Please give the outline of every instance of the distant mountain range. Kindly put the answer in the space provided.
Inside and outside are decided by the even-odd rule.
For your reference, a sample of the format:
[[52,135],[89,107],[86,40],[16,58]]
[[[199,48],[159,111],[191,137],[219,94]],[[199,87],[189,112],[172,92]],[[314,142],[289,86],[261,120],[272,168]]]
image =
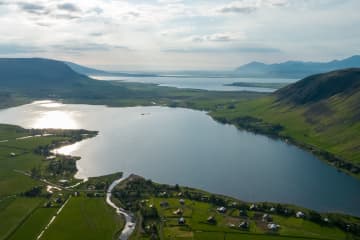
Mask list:
[[360,67],[360,55],[356,55],[342,60],[335,60],[328,62],[311,62],[293,61],[289,61],[281,63],[271,64],[267,64],[259,62],[252,62],[245,65],[239,67],[234,71],[239,75],[245,77],[270,77],[293,78],[302,78],[306,77],[310,75],[332,71],[340,69],[349,68],[353,68]]

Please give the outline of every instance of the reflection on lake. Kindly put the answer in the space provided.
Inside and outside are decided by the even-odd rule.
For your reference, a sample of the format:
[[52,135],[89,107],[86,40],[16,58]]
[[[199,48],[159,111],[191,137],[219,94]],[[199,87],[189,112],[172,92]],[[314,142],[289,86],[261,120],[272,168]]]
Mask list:
[[223,125],[214,121],[203,112],[178,108],[152,107],[112,108],[102,106],[80,105],[66,105],[50,102],[38,102],[0,111],[0,122],[16,124],[27,127],[81,128],[100,131],[99,136],[61,149],[64,153],[77,155],[83,157],[78,163],[78,177],[96,176],[120,171],[139,174],[159,182],[186,185],[233,196],[248,201],[271,201],[296,204],[324,211],[338,211],[360,215],[360,181],[346,175],[318,160],[310,154],[294,146],[263,136],[241,131],[230,125]]

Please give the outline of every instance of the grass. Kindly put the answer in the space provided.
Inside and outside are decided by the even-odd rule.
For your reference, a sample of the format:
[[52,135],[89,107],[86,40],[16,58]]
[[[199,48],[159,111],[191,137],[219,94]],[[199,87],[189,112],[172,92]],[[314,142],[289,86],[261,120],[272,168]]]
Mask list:
[[[294,206],[269,203],[257,203],[256,209],[249,210],[251,204],[224,196],[211,194],[197,189],[154,183],[133,174],[114,190],[114,194],[126,207],[137,214],[137,228],[132,239],[150,239],[153,234],[164,240],[177,239],[196,239],[200,240],[217,239],[303,239],[336,240],[358,239],[357,232],[350,234],[348,229],[343,228],[348,224],[359,225],[360,219],[349,216],[326,214],[319,214],[317,219],[315,214],[309,210]],[[280,226],[278,230],[272,231],[268,229],[268,223],[274,223]],[[238,227],[244,220],[249,223],[249,229],[242,229]],[[305,218],[296,218],[294,214],[300,210],[305,214]],[[217,208],[225,205],[227,209],[225,213],[220,213]],[[265,213],[273,217],[269,220],[262,220]],[[324,217],[329,217],[330,224],[323,221]],[[178,223],[181,217],[185,219],[185,224]],[[214,222],[208,222],[209,217],[215,218]],[[245,210],[245,216],[239,214],[241,210]],[[178,209],[182,210],[179,214]]]
[[[63,137],[56,137],[51,136],[45,137],[32,138],[21,140],[11,139],[7,142],[0,143],[0,198],[8,195],[17,194],[27,190],[34,186],[39,184],[38,182],[16,171],[18,170],[23,171],[30,171],[34,167],[41,166],[44,162],[44,158],[38,155],[33,152],[35,148],[39,146],[43,146],[51,143],[54,141],[60,141],[64,139]],[[11,158],[10,153],[14,153],[17,155]]]
[[0,203],[0,219],[2,219],[0,226],[0,240],[4,239],[8,236],[19,227],[26,218],[45,200],[38,198],[31,198],[13,197],[9,197],[11,198],[2,199]]
[[47,208],[41,207],[37,209],[36,209],[17,230],[12,236],[7,239],[12,240],[32,239],[36,239],[44,228],[49,222],[50,220],[55,214],[58,209],[59,208]]
[[[243,219],[238,217],[231,217],[231,211],[230,210],[225,214],[218,213],[215,206],[208,203],[193,201],[187,201],[185,205],[179,204],[178,199],[169,198],[165,199],[159,198],[150,199],[150,204],[152,204],[157,208],[160,218],[165,218],[166,222],[164,223],[163,232],[164,239],[226,239],[297,239],[301,238],[306,239],[329,239],[333,240],[348,239],[347,234],[337,228],[323,226],[306,220],[293,217],[285,217],[274,215],[273,221],[282,226],[276,236],[271,235],[267,230],[263,228],[262,224],[254,220],[249,220],[251,226],[248,231],[242,231],[235,228],[230,228],[228,224],[233,223],[236,227]],[[184,215],[186,222],[186,227],[182,227],[177,224],[177,219],[180,217],[173,215],[171,211],[178,208],[184,209]],[[206,223],[206,219],[210,216],[214,216],[217,221],[215,225]],[[166,201],[170,204],[168,208],[159,207],[161,201]]]
[[[51,182],[57,182],[57,177],[51,177],[47,169],[48,161],[45,161],[45,157],[35,153],[36,149],[41,146],[47,146],[53,144],[58,144],[64,141],[75,141],[80,140],[79,135],[82,131],[52,130],[46,130],[56,135],[18,139],[15,138],[33,135],[36,130],[28,130],[15,126],[0,124],[0,140],[9,140],[5,142],[0,142],[0,219],[2,219],[0,225],[0,240],[11,239],[35,239],[56,213],[59,206],[54,200],[58,197],[66,198],[70,192],[63,190],[53,195],[47,194],[44,189],[46,184],[39,180],[24,174],[30,172],[35,167],[40,169],[41,173],[41,177],[48,176],[45,178]],[[71,221],[66,220],[64,221],[71,224],[64,227],[61,223],[61,218],[59,222],[61,229],[75,229],[77,222],[85,223],[78,228],[83,231],[81,227],[86,225],[90,234],[95,233],[94,235],[101,239],[105,238],[112,239],[112,237],[120,228],[119,219],[115,215],[115,211],[107,206],[103,198],[90,198],[82,197],[71,201],[69,205],[68,211],[64,211],[64,216],[74,214]],[[22,194],[36,186],[42,186],[43,190],[38,197],[26,197]],[[105,176],[98,179],[94,178],[88,182],[95,183],[113,179],[120,176],[120,174],[114,174],[109,176]],[[43,204],[51,201],[54,207],[44,208]],[[69,234],[68,239],[74,239]],[[59,239],[66,239],[65,235]],[[70,234],[72,231],[65,231]],[[78,232],[79,236],[82,232]],[[55,232],[59,230],[54,229]]]
[[58,216],[54,222],[45,233],[42,239],[52,240],[83,239],[114,239],[121,229],[123,223],[120,217],[116,215],[114,210],[107,206],[103,198],[73,197]]

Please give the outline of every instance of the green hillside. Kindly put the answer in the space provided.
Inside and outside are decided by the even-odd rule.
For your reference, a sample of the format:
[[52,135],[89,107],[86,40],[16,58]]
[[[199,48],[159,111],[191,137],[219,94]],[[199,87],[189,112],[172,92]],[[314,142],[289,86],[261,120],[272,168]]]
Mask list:
[[357,175],[360,173],[360,75],[360,69],[356,68],[337,71],[308,77],[296,83],[283,88],[271,95],[261,98],[236,104],[233,108],[229,108],[215,111],[211,113],[214,118],[222,122],[232,123],[241,128],[248,129],[252,131],[284,138],[312,151],[335,166]]

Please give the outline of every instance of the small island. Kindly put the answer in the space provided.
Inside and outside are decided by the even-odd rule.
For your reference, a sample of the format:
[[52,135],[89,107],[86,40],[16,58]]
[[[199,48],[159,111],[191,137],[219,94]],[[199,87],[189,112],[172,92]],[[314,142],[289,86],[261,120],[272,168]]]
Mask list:
[[291,83],[270,82],[269,83],[261,82],[235,82],[228,84],[224,84],[224,86],[228,86],[243,87],[260,88],[277,89],[279,89],[286,86]]

